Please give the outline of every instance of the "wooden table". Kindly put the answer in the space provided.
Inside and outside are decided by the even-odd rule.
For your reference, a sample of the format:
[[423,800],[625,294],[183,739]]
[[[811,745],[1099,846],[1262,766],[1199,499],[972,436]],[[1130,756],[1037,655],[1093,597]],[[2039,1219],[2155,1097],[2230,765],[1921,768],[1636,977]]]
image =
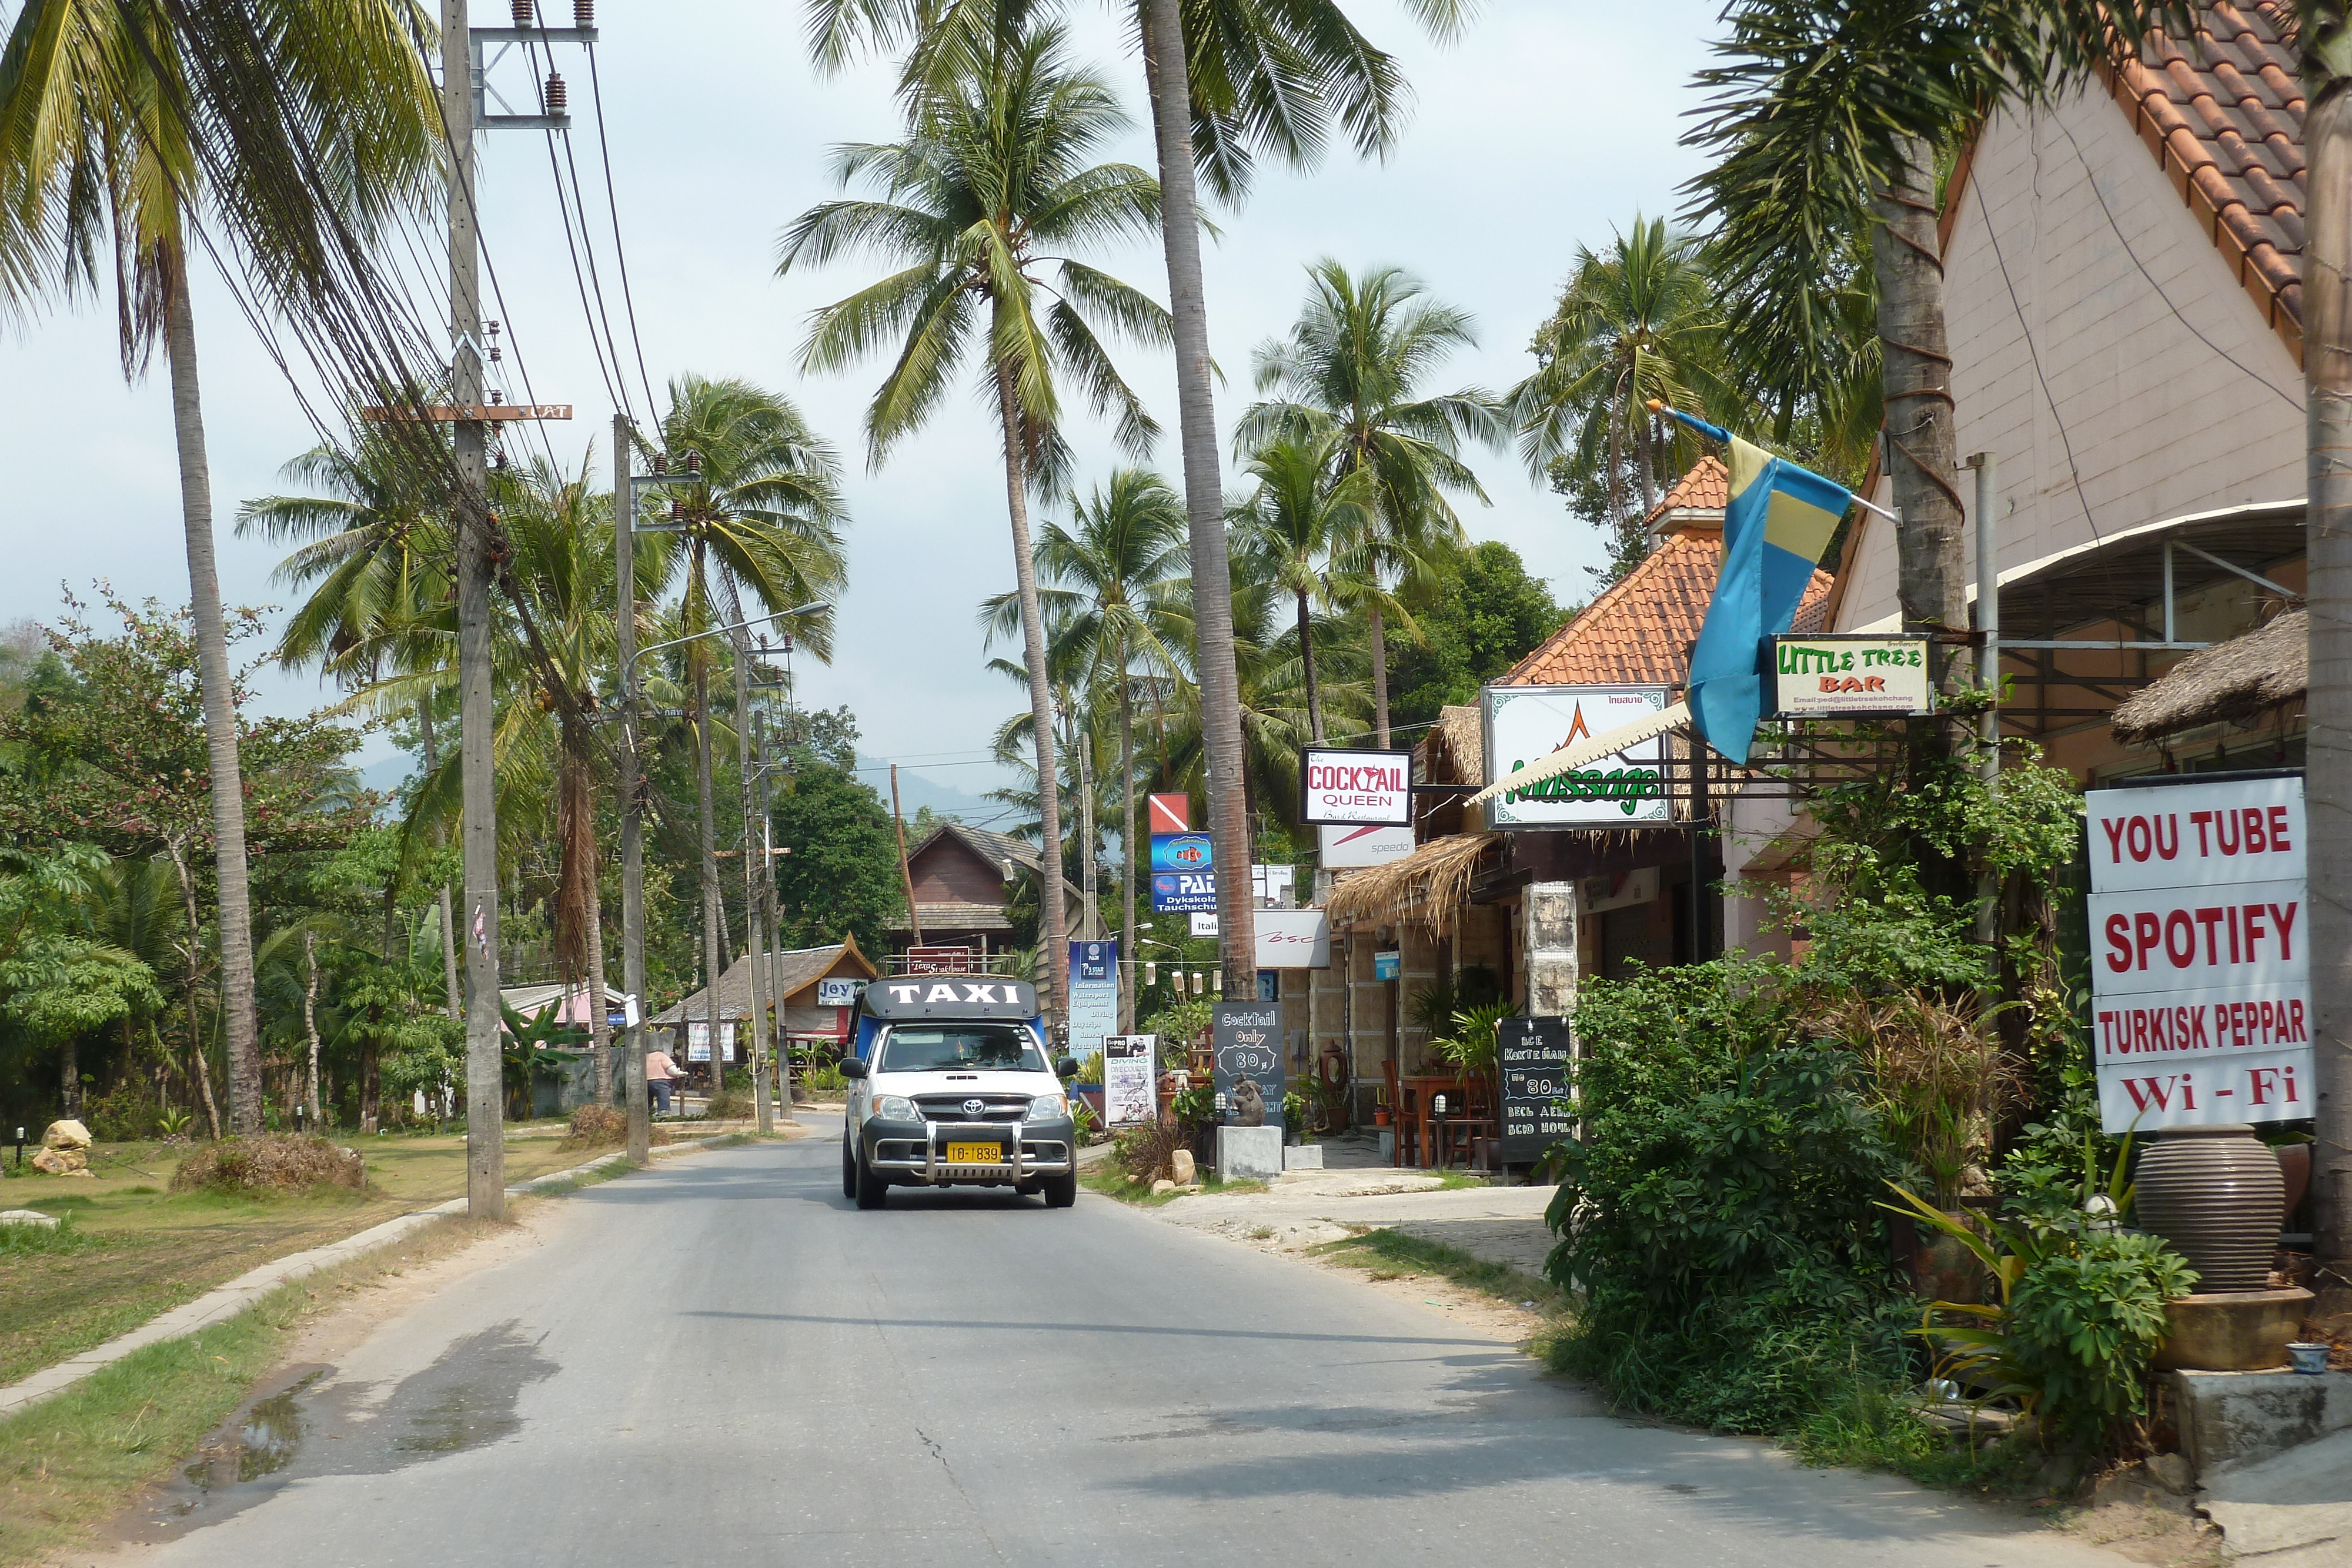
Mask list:
[[[1401,1096],[1406,1103],[1399,1108],[1399,1116],[1410,1118],[1417,1126],[1416,1154],[1421,1168],[1431,1168],[1433,1156],[1433,1098],[1441,1092],[1454,1097],[1456,1104],[1466,1100],[1466,1089],[1458,1076],[1448,1075],[1402,1076],[1399,1081]],[[1402,1140],[1399,1138],[1391,1163],[1402,1166]]]

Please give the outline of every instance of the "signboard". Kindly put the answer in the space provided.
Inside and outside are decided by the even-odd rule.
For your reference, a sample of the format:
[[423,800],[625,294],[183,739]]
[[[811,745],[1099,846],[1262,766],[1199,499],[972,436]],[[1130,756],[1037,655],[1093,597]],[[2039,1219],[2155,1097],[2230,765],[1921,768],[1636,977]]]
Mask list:
[[870,985],[861,997],[863,1011],[871,1018],[888,1019],[928,1018],[1031,1019],[1040,1013],[1035,990],[1030,982],[999,977],[936,975],[889,978]]
[[1151,908],[1154,913],[1213,913],[1217,907],[1211,841],[1205,833],[1154,834],[1151,839]]
[[1923,715],[1930,711],[1926,638],[1829,635],[1809,637],[1783,636],[1770,639],[1776,713],[1783,716],[1886,716]]
[[1500,1079],[1500,1159],[1507,1164],[1533,1164],[1544,1158],[1552,1146],[1570,1135],[1573,1048],[1567,1019],[1557,1017],[1503,1019],[1497,1027],[1497,1062]]
[[1385,982],[1399,979],[1401,973],[1401,950],[1397,949],[1376,950],[1374,954],[1374,977],[1376,980]]
[[[1625,686],[1496,686],[1483,689],[1486,784],[1578,741],[1661,712],[1667,705],[1666,688]],[[1663,733],[1580,770],[1496,797],[1486,804],[1486,826],[1496,829],[1629,826],[1665,821],[1671,814],[1664,792],[1666,737]]]
[[1068,1051],[1081,1061],[1101,1048],[1104,1040],[1117,1032],[1118,1026],[1118,944],[1112,941],[1084,941],[1068,943],[1069,981]]
[[1328,968],[1330,964],[1329,925],[1327,913],[1318,909],[1303,910],[1258,910],[1254,924],[1256,968],[1262,971],[1287,968]]
[[1156,1075],[1156,1035],[1110,1035],[1102,1042],[1105,1059],[1103,1090],[1106,1127],[1115,1128],[1151,1124],[1157,1119]]
[[1259,1001],[1224,1001],[1212,1004],[1212,1029],[1213,1087],[1218,1109],[1228,1124],[1280,1126],[1282,1117],[1283,1075],[1281,1005]]
[[687,1053],[688,1061],[707,1061],[710,1060],[709,1026],[708,1022],[690,1022],[688,1026],[688,1043]]
[[1175,834],[1189,831],[1189,795],[1175,793],[1150,794],[1147,798],[1148,832],[1152,835]]
[[821,1007],[854,1007],[866,987],[866,981],[851,977],[825,977],[817,982],[817,1005]]
[[1341,827],[1327,826],[1318,828],[1319,862],[1325,870],[1360,868],[1388,864],[1410,855],[1415,847],[1412,829],[1406,827],[1371,826]]
[[1654,902],[1659,895],[1658,869],[1651,868],[1600,873],[1578,880],[1577,885],[1580,915],[1589,915]]
[[1189,936],[1194,938],[1215,938],[1219,934],[1219,916],[1214,914],[1192,913],[1188,915]]
[[1410,751],[1339,750],[1309,747],[1303,749],[1301,769],[1303,803],[1300,821],[1310,824],[1361,824],[1410,826],[1412,820],[1411,792],[1412,757]]
[[2105,1131],[2295,1120],[2314,1114],[2304,781],[2298,777],[2097,789],[2087,794],[2092,891],[2087,908],[2093,946],[2094,1050]]
[[1289,908],[1295,904],[1296,867],[1286,864],[1253,864],[1251,869],[1254,906],[1259,908]]
[[911,975],[956,974],[971,972],[975,956],[970,947],[959,946],[909,946],[904,954],[905,973]]

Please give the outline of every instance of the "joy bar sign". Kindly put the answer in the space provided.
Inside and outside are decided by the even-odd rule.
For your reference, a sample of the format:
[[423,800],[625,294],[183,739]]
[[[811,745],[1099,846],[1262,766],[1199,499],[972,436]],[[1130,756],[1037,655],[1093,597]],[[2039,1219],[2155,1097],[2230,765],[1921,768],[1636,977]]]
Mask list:
[[2304,784],[2298,777],[2097,790],[2088,793],[2095,1060],[2105,1130],[2288,1120],[2312,1115],[2308,917],[2305,908]]

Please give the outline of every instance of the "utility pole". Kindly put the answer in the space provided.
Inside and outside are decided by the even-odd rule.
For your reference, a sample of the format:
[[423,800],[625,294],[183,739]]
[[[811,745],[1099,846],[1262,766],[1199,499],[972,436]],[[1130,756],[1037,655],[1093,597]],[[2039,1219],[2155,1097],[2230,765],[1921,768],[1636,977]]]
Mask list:
[[1081,857],[1081,877],[1084,941],[1100,940],[1097,895],[1097,872],[1094,843],[1094,792],[1092,770],[1092,734],[1084,732],[1079,737],[1078,759]]
[[[1979,775],[1989,789],[1997,789],[2000,765],[2000,747],[1998,706],[2000,681],[1999,643],[2000,631],[1997,465],[1993,454],[1982,452],[1969,455],[1964,465],[1974,471],[1975,543],[1977,559],[1976,630],[1979,640],[1977,666],[1978,683],[1987,701],[1979,716]],[[1979,876],[1975,940],[1989,946],[1997,939],[1999,886],[1990,869]]]
[[632,432],[626,416],[616,413],[614,423],[614,512],[617,585],[616,628],[623,744],[620,758],[624,981],[630,1023],[624,1056],[628,1158],[639,1165],[650,1159],[650,1112],[646,1075],[644,928],[643,849],[643,786],[635,672],[636,635],[634,547],[636,489],[631,476]]
[[[748,1049],[751,1053],[756,1130],[763,1134],[774,1131],[767,1065],[769,990],[762,900],[758,895],[760,879],[770,874],[756,826],[755,798],[751,727],[751,648],[748,633],[739,626],[733,633],[735,651],[735,727],[739,765],[739,783],[743,819],[742,853],[745,871],[745,920],[749,946],[747,955],[751,1011]],[[740,608],[733,618],[741,622]]]
[[[765,869],[758,885],[762,915],[771,944],[780,944],[780,919],[773,867],[777,851],[773,843],[772,804],[769,780],[770,764],[762,714],[753,716],[753,751],[757,763],[757,810]],[[779,991],[775,957],[771,956],[768,976],[768,991],[776,1010],[776,1055],[779,1092],[786,1122],[797,1122],[793,1108],[793,1074],[782,1023],[784,1002]]]
[[[492,734],[495,720],[490,657],[491,568],[485,423],[462,416],[455,422],[457,571],[461,744],[462,874],[466,916],[466,1055],[468,1212],[475,1219],[504,1218],[501,1017],[498,1007],[499,925]],[[451,150],[448,235],[454,400],[460,414],[484,402],[484,367],[479,342],[478,237],[475,207],[472,41],[467,0],[443,0],[443,101]]]
[[924,941],[916,904],[906,841],[904,821],[900,806],[897,765],[894,761],[889,767],[893,818],[896,831],[903,889],[908,904],[908,919],[914,946],[922,946]]

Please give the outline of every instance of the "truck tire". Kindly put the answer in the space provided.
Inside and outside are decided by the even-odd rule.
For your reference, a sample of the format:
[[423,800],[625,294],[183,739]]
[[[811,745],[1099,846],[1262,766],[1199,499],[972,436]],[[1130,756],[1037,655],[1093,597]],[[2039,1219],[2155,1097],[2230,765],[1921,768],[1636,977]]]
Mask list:
[[1068,1208],[1075,1205],[1077,1187],[1077,1179],[1075,1171],[1044,1178],[1041,1185],[1047,1207],[1051,1208]]
[[883,1208],[886,1205],[888,1187],[887,1181],[876,1176],[863,1165],[862,1150],[854,1168],[855,1201],[860,1210]]
[[856,1171],[852,1151],[853,1138],[845,1134],[842,1147],[842,1189],[845,1198],[854,1198],[856,1195]]

